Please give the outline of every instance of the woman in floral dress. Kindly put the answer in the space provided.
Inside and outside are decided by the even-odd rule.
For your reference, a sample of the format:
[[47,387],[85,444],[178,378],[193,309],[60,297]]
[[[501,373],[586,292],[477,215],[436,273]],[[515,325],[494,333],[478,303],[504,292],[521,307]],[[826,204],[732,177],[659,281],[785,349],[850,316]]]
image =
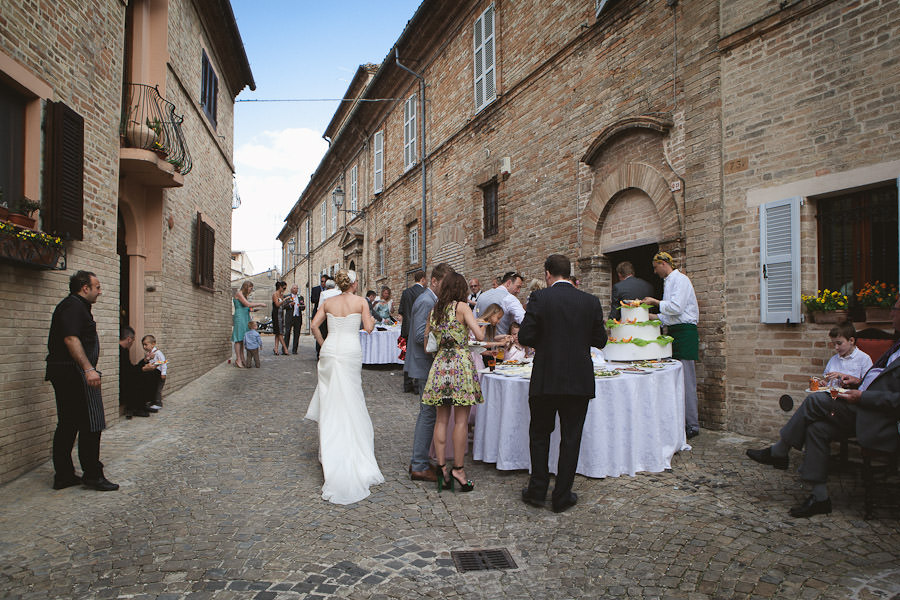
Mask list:
[[[459,484],[461,491],[467,492],[473,490],[474,484],[466,478],[464,467],[464,456],[467,443],[467,426],[470,407],[483,402],[480,386],[475,376],[475,370],[468,348],[469,330],[479,342],[484,339],[484,330],[478,324],[467,302],[468,286],[463,275],[455,273],[444,278],[437,302],[426,327],[425,338],[431,333],[438,339],[438,349],[426,382],[422,398],[422,403],[438,407],[433,439],[436,457],[439,463],[438,478],[438,492],[444,487],[454,488],[454,483]],[[453,430],[454,462],[451,469],[447,469],[445,458],[446,436],[451,407],[454,411],[454,426]]]

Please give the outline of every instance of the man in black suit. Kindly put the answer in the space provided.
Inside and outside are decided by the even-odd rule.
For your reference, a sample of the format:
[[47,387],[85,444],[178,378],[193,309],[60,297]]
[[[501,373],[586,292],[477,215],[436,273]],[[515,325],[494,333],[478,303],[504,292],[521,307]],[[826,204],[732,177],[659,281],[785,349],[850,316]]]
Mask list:
[[[408,342],[409,338],[410,319],[411,315],[412,307],[415,301],[425,290],[424,286],[426,275],[425,271],[420,269],[413,273],[414,284],[402,292],[399,307],[399,313],[402,317],[401,324],[400,337]],[[406,364],[404,364],[403,373],[404,378],[403,385],[403,392],[409,392],[416,393],[416,384],[414,380],[409,377]]]
[[654,295],[654,290],[652,285],[644,280],[634,276],[634,269],[632,263],[624,261],[617,265],[616,270],[619,281],[613,285],[612,292],[612,304],[610,316],[615,319],[620,319],[621,315],[620,306],[621,301],[626,301],[643,298]]
[[[897,425],[900,420],[900,339],[874,363],[862,379],[849,375],[842,375],[842,386],[848,389],[833,399],[828,392],[815,392],[808,396],[780,432],[780,440],[775,444],[765,449],[748,449],[745,454],[753,460],[783,470],[788,468],[788,453],[791,447],[805,450],[805,457],[799,471],[802,479],[810,484],[812,492],[803,503],[790,509],[789,514],[794,517],[808,517],[832,512],[832,506],[826,484],[831,441],[844,437],[855,436],[862,447],[889,453],[895,452],[900,446],[900,432]],[[900,330],[900,298],[890,310],[895,330]]]
[[[326,284],[329,278],[327,274],[322,274],[320,280],[320,286],[313,287],[310,294],[310,301],[312,305],[312,310],[310,320],[311,321],[315,316],[319,306],[321,294],[326,288]],[[320,351],[320,345],[316,341],[316,354],[318,359]],[[327,331],[327,322],[323,322],[323,337]]]
[[595,387],[590,347],[604,348],[607,340],[602,308],[597,298],[577,289],[566,278],[571,272],[571,263],[567,257],[556,254],[548,257],[544,264],[547,288],[531,293],[519,334],[521,344],[535,348],[535,357],[529,392],[531,474],[528,485],[522,492],[523,502],[535,506],[543,506],[549,484],[549,466],[550,436],[555,427],[556,415],[560,417],[561,437],[556,481],[552,496],[553,512],[562,512],[577,503],[577,497],[571,490],[577,465],[583,428],[589,401],[594,397]]

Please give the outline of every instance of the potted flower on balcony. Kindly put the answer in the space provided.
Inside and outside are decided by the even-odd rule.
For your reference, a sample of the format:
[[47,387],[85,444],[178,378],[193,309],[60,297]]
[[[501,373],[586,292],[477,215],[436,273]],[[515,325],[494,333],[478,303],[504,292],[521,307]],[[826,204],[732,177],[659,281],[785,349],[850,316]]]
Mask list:
[[39,203],[24,197],[15,206],[10,208],[9,220],[14,224],[31,229],[35,227],[36,219],[31,215],[41,208]]
[[877,280],[873,283],[866,282],[856,296],[859,301],[865,308],[866,323],[886,323],[891,322],[890,310],[896,299],[898,292],[898,286],[895,284],[888,284]]
[[804,304],[812,322],[819,323],[838,323],[847,320],[849,312],[848,309],[848,300],[846,296],[838,291],[832,291],[828,289],[818,290],[816,295],[802,295],[801,299]]

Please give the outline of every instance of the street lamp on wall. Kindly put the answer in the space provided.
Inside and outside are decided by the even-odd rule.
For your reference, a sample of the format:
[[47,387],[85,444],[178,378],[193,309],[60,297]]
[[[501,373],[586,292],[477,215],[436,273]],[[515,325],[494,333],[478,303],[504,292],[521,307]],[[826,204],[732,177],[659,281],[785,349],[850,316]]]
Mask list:
[[354,216],[364,214],[364,210],[342,209],[345,198],[345,193],[340,184],[340,182],[333,191],[332,196],[333,204],[336,210],[348,213]]

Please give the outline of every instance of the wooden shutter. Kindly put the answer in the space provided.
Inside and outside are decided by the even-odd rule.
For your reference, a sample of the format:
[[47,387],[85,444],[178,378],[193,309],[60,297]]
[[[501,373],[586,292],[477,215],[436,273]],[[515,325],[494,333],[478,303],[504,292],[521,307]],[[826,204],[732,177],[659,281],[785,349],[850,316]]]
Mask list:
[[46,105],[45,126],[45,151],[42,212],[42,224],[44,231],[61,237],[68,240],[83,240],[84,180],[84,119],[70,108],[61,102],[48,101]]
[[351,169],[350,174],[350,210],[355,212],[358,211],[358,166],[354,165]]
[[490,5],[475,22],[473,34],[475,107],[478,112],[496,98],[495,76],[495,42],[494,5]]
[[800,207],[802,198],[796,197],[772,202],[760,206],[760,255],[761,323],[801,323],[800,264]]
[[212,291],[214,290],[214,263],[215,231],[210,225],[203,221],[202,214],[198,212],[197,215],[196,238],[195,261],[195,275],[194,280],[196,284],[205,289]]
[[384,150],[384,131],[379,131],[374,134],[373,139],[373,170],[374,174],[373,181],[373,193],[380,193],[383,189]]

